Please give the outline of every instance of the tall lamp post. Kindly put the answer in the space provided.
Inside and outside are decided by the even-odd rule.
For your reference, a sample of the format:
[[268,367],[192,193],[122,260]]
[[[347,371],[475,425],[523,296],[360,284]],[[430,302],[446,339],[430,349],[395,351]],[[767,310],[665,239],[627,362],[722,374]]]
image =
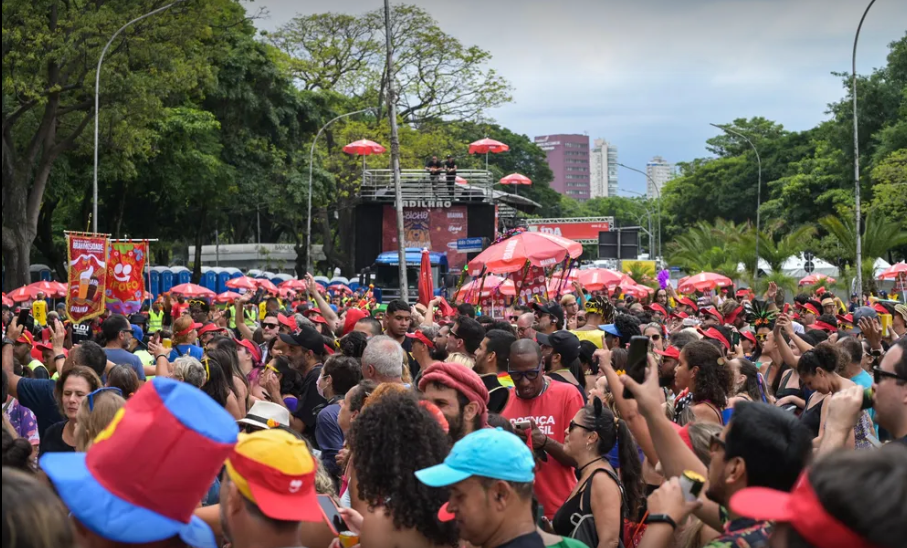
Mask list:
[[857,28],[854,41],[852,57],[852,82],[853,116],[854,163],[855,191],[855,227],[856,259],[856,280],[858,299],[858,303],[862,305],[863,290],[862,285],[862,249],[861,226],[861,198],[858,129],[857,89],[856,56],[861,27],[870,9],[877,0],[871,0],[864,11]]
[[313,174],[313,159],[315,147],[318,139],[324,130],[336,121],[351,116],[375,110],[373,107],[363,109],[337,116],[325,123],[319,130],[310,148],[309,165],[309,174],[307,206],[307,231],[306,254],[306,266],[307,272],[312,272],[311,249],[312,202]]
[[661,220],[661,201],[660,190],[652,178],[645,172],[638,169],[627,166],[621,163],[617,163],[617,165],[624,168],[644,175],[652,185],[655,190],[658,201],[658,209],[657,230],[658,234],[656,240],[656,258],[662,255]]
[[746,141],[754,151],[756,155],[758,168],[757,189],[756,229],[755,234],[755,250],[756,260],[754,272],[754,282],[758,278],[759,262],[760,222],[761,218],[760,214],[761,198],[761,159],[758,150],[750,139],[743,134],[735,130],[715,124],[711,123],[709,124],[723,131],[740,137]]
[[107,51],[113,42],[122,31],[133,24],[155,14],[165,11],[175,5],[183,2],[186,0],[176,0],[176,1],[153,10],[128,22],[118,29],[111,37],[103,48],[97,65],[95,86],[94,109],[94,140],[93,163],[93,195],[92,218],[92,231],[97,233],[98,229],[98,155],[99,129],[99,88],[101,68]]

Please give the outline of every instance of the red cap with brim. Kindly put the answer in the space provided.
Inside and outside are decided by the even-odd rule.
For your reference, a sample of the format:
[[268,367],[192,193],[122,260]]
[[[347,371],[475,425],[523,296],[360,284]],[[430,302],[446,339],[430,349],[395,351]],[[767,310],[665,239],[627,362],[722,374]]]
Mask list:
[[206,333],[215,332],[220,332],[224,330],[213,323],[209,323],[204,325],[198,329],[198,335],[200,336]]
[[691,299],[687,297],[682,297],[678,299],[678,303],[691,307],[694,311],[699,312],[699,307],[696,302]]
[[724,347],[729,351],[732,349],[729,341],[718,330],[713,327],[708,328],[710,329],[704,330],[698,327],[698,331],[703,337],[713,339],[721,342]]
[[318,323],[327,325],[327,322],[324,317],[318,314],[313,314],[308,317],[308,319],[314,323]]
[[712,308],[703,308],[701,311],[702,314],[707,314],[716,318],[719,322],[723,322],[724,320],[723,316],[716,309]]
[[741,336],[745,338],[755,345],[757,342],[756,338],[753,332],[749,331],[741,331]]
[[318,501],[315,489],[315,472],[294,476],[289,475],[269,466],[265,466],[235,451],[229,458],[230,465],[247,482],[255,503],[265,515],[275,520],[292,521],[322,522],[325,518]]
[[286,316],[282,314],[278,314],[278,321],[283,325],[295,331],[298,327],[295,318],[291,316]]
[[809,327],[831,333],[832,332],[836,332],[837,328],[825,322],[820,321],[816,321]]
[[843,323],[849,324],[853,325],[853,315],[849,313],[845,315],[837,315],[836,318],[838,322]]
[[644,307],[650,311],[660,313],[664,317],[669,316],[666,310],[661,304],[657,303],[652,303],[654,304]]
[[670,316],[670,317],[679,319],[684,320],[682,319],[686,319],[690,316],[689,315],[682,311],[674,311]]
[[189,334],[192,330],[196,330],[204,326],[196,321],[189,326],[181,331],[174,334],[176,336],[184,336]]
[[250,354],[253,360],[256,364],[260,362],[262,357],[260,348],[250,340],[245,339],[236,341],[238,345],[246,349]]
[[677,347],[673,346],[669,346],[668,348],[663,351],[658,349],[653,350],[655,353],[665,357],[675,359],[679,359],[680,351]]
[[406,333],[405,337],[412,339],[417,340],[423,343],[430,348],[434,350],[434,345],[432,341],[426,337],[422,331],[417,331],[414,333]]
[[32,335],[28,330],[24,330],[21,335],[17,338],[15,342],[21,344],[25,344],[34,345],[34,339]]

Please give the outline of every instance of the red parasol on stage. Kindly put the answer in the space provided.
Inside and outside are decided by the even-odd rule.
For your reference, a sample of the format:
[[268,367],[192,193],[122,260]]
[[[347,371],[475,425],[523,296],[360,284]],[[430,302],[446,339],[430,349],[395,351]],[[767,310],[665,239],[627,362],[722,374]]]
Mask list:
[[170,289],[171,293],[182,295],[187,298],[212,298],[216,296],[215,292],[199,285],[190,283],[176,285]]
[[897,279],[901,275],[907,276],[907,262],[902,261],[895,264],[879,274],[878,279]]
[[366,139],[362,139],[351,143],[343,147],[343,152],[352,155],[358,155],[363,156],[381,154],[386,153],[386,148],[379,144]]
[[518,173],[514,173],[501,178],[499,182],[504,185],[530,185],[532,184],[531,180],[527,177]]
[[487,272],[496,274],[515,272],[521,270],[527,261],[537,267],[548,267],[563,262],[568,256],[575,259],[581,255],[583,250],[581,244],[563,237],[539,232],[522,232],[487,248],[468,264],[469,273],[474,276],[480,274],[484,267]]
[[467,180],[459,176],[456,176],[455,180],[455,184],[462,186],[466,186],[469,182]]
[[709,291],[718,287],[724,287],[732,285],[733,282],[728,277],[714,273],[704,272],[683,279],[679,281],[678,286],[679,291],[683,293],[691,293],[695,291],[700,291],[702,292]]

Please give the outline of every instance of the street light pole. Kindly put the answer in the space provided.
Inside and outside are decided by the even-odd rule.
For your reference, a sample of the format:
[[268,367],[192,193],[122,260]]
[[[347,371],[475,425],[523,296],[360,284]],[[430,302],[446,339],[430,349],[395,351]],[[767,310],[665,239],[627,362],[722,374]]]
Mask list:
[[[313,159],[315,147],[318,139],[324,130],[336,121],[340,119],[374,110],[373,106],[363,109],[337,116],[325,123],[318,131],[310,149],[309,164],[309,174],[307,206],[307,231],[306,254],[306,266],[307,272],[312,273],[311,250],[312,203],[313,173]],[[259,240],[260,238],[260,229],[259,231]]]
[[185,1],[186,0],[176,0],[176,1],[151,11],[126,23],[114,33],[103,48],[97,65],[95,86],[94,109],[94,140],[93,163],[93,195],[92,218],[92,231],[97,233],[98,229],[98,154],[99,132],[99,90],[100,76],[102,64],[107,51],[112,43],[123,30],[135,23],[155,14],[159,13],[168,9],[175,5]]
[[662,256],[661,218],[661,201],[660,190],[655,182],[647,173],[635,168],[627,166],[621,163],[617,163],[617,165],[624,168],[644,175],[652,185],[656,192],[658,201],[657,238],[656,255],[653,259]]
[[858,129],[857,90],[856,55],[859,37],[862,25],[870,9],[877,0],[871,0],[864,11],[859,23],[855,36],[852,57],[852,83],[853,117],[854,162],[855,192],[855,227],[856,259],[856,280],[858,299],[858,303],[862,305],[863,290],[862,285],[862,248],[861,225],[861,198]]
[[754,275],[754,282],[758,279],[759,259],[760,224],[761,188],[761,159],[758,150],[750,139],[743,134],[739,132],[726,127],[711,123],[709,124],[723,131],[739,136],[744,139],[752,148],[756,155],[758,168],[757,191],[756,225],[755,238],[755,247],[756,261]]
[[[649,230],[646,232],[649,238],[649,249],[650,259],[654,260],[657,254],[655,249],[653,246],[653,212],[643,203],[644,210],[645,210],[648,217],[648,222]],[[617,189],[620,191],[633,194],[640,196],[645,196],[647,195],[627,189]]]

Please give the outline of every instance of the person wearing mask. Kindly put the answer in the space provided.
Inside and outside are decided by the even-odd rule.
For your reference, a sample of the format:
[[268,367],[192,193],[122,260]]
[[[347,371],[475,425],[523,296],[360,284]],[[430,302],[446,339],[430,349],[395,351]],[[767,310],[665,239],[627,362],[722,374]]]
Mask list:
[[[597,541],[596,546],[614,546],[623,541],[623,519],[637,520],[644,498],[644,487],[641,464],[632,436],[625,423],[617,417],[595,396],[592,402],[577,412],[566,429],[564,451],[576,461],[577,484],[566,501],[557,511],[552,523],[555,534],[572,536],[576,527],[577,516],[592,516],[595,534],[586,540]],[[607,456],[618,446],[620,477],[610,463]]]
[[550,380],[544,373],[541,349],[535,341],[519,340],[512,344],[510,355],[509,373],[513,381],[515,398],[511,398],[501,415],[510,421],[519,436],[527,439],[533,450],[545,456],[539,466],[535,492],[547,518],[551,519],[567,498],[576,483],[572,468],[576,466],[575,460],[564,452],[562,445],[568,424],[584,403],[578,391],[565,383]]
[[565,323],[564,310],[557,302],[552,301],[542,305],[537,303],[533,303],[533,308],[535,312],[536,322],[535,330],[540,333],[546,334],[550,334],[557,330],[564,329]]
[[63,410],[65,419],[48,427],[41,437],[39,455],[55,452],[74,452],[76,448],[76,438],[75,433],[78,415],[81,403],[88,395],[101,388],[102,384],[100,379],[90,368],[77,366],[65,371],[56,382],[55,394],[58,407]]
[[534,341],[536,337],[536,331],[534,327],[536,322],[536,318],[534,312],[525,312],[519,316],[516,323],[517,331],[517,337],[520,339],[525,339]]
[[424,371],[418,387],[424,398],[437,406],[448,422],[448,434],[453,442],[457,441],[472,432],[485,428],[487,421],[488,392],[477,373],[458,364],[446,363],[438,363],[431,366]]
[[[114,426],[103,430],[86,454],[49,453],[41,458],[40,465],[68,510],[81,548],[107,548],[125,545],[135,548],[155,548],[185,546],[200,548],[218,548],[211,528],[192,514],[210,488],[225,461],[234,450],[238,429],[232,417],[212,400],[193,387],[170,379],[156,377],[127,402]],[[143,479],[138,489],[137,476]]]
[[447,347],[449,355],[456,354],[462,354],[473,360],[475,359],[475,353],[484,338],[484,330],[479,322],[467,316],[459,316],[449,332]]
[[[763,487],[787,492],[791,490],[812,456],[812,435],[794,416],[766,403],[741,401],[737,403],[731,420],[711,442],[709,464],[704,466],[663,412],[656,370],[649,366],[643,384],[637,383],[627,375],[620,377],[621,382],[633,393],[639,414],[644,418],[665,477],[680,477],[687,469],[708,479],[702,489],[706,500],[689,507],[706,524],[722,534],[705,546],[712,548],[731,546],[767,546],[772,527],[771,522],[747,518],[724,511],[735,494],[748,487]],[[678,524],[671,512],[665,510],[661,500],[653,508],[650,504],[645,522],[649,525],[640,545],[650,548],[668,546]]]
[[536,529],[532,500],[535,464],[532,453],[517,436],[499,429],[485,429],[470,434],[457,442],[442,464],[416,471],[416,476],[420,482],[434,488],[450,488],[449,502],[442,508],[440,518],[451,520],[456,519],[461,538],[474,546],[482,548],[544,548],[545,544]]
[[579,360],[580,348],[580,341],[574,334],[568,331],[558,331],[546,337],[553,351],[544,356],[546,375],[553,380],[571,385],[579,391],[582,401],[586,402],[585,381],[585,373]]
[[402,384],[403,364],[406,356],[402,347],[391,337],[383,335],[378,335],[370,340],[363,354],[361,362],[363,378],[371,380],[377,383],[393,383]]
[[[292,428],[308,437],[310,441],[315,442],[316,417],[315,408],[326,404],[327,400],[318,393],[317,384],[321,374],[324,345],[322,336],[312,327],[305,326],[294,334],[280,334],[274,349],[289,359],[291,368],[299,372],[303,377],[303,390],[295,412],[293,413]],[[274,371],[266,369],[260,382],[271,393],[280,393],[280,384]],[[283,403],[282,399],[277,403]]]
[[195,322],[189,315],[183,315],[176,318],[172,326],[172,348],[169,354],[168,359],[171,363],[179,357],[186,355],[190,356],[198,360],[202,360],[204,352],[202,348],[197,345],[198,339],[198,328],[202,327],[202,324]]
[[510,391],[508,387],[503,385],[500,376],[506,376],[509,365],[510,349],[516,338],[511,331],[507,331],[496,329],[491,329],[486,334],[476,352],[476,360],[474,370],[480,377],[489,395],[488,404],[489,413],[499,414],[505,407],[510,397]]
[[319,395],[327,400],[327,404],[317,412],[315,434],[319,447],[322,452],[322,460],[329,474],[335,478],[339,478],[342,471],[336,463],[335,458],[344,445],[344,435],[338,424],[338,417],[340,410],[340,402],[345,396],[348,391],[359,383],[361,379],[361,368],[357,359],[335,354],[327,359],[321,371],[321,375],[316,383]]
[[316,463],[304,441],[281,429],[270,429],[241,435],[233,453],[226,461],[224,479],[220,489],[220,522],[225,540],[234,548],[302,548],[300,541],[300,526],[302,522],[322,523],[324,519],[315,490]]

